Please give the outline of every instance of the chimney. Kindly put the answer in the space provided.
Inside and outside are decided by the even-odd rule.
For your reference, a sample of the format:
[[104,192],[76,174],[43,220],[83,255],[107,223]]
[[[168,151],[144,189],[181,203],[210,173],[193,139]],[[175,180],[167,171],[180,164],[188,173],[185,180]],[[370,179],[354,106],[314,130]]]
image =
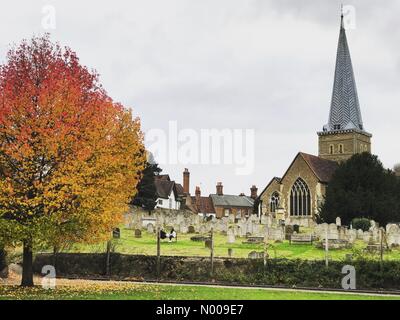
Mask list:
[[251,197],[252,199],[256,199],[257,197],[257,193],[258,189],[254,184],[250,189],[251,193]]
[[185,195],[189,195],[190,193],[190,184],[189,186],[190,178],[190,173],[188,169],[186,168],[185,167],[183,174],[183,191]]
[[244,193],[241,193],[238,195],[242,197],[246,195]]
[[199,209],[200,208],[201,198],[201,191],[199,186],[196,186],[195,193],[196,205]]
[[218,195],[222,196],[223,194],[223,187],[222,182],[218,182],[216,186],[216,191],[217,195]]

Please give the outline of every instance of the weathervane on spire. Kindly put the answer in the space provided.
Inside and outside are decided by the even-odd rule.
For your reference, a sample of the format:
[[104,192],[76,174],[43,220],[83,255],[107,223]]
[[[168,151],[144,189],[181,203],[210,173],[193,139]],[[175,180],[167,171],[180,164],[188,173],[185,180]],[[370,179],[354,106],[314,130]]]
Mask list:
[[341,7],[341,28],[348,30],[349,29],[356,29],[356,10],[354,6],[350,5],[344,5],[342,2]]

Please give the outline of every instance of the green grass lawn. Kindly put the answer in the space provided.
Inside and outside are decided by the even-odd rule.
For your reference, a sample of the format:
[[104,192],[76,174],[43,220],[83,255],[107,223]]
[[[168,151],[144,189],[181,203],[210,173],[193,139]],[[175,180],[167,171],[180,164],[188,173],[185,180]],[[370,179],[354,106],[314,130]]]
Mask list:
[[333,293],[325,293],[293,291],[282,291],[258,289],[223,288],[199,286],[163,285],[156,285],[125,283],[92,282],[83,284],[79,283],[75,284],[58,286],[55,290],[46,290],[39,287],[25,289],[15,286],[0,286],[0,300],[55,300],[153,300],[185,300],[189,299],[204,300],[400,300],[400,297],[364,295]]
[[[133,230],[121,228],[121,239],[114,240],[116,252],[128,254],[133,254],[156,255],[156,238],[155,234],[149,234],[145,231],[142,232],[142,238],[135,238]],[[277,243],[270,241],[271,246],[269,250],[269,254],[270,258],[280,258],[299,259],[320,260],[325,258],[325,253],[323,249],[317,249],[314,245],[304,244],[300,244],[290,245],[288,241],[281,243]],[[164,239],[161,244],[161,255],[200,256],[210,256],[210,250],[204,246],[204,242],[197,242],[189,240],[195,234],[179,234],[177,242],[170,243]],[[233,249],[233,257],[240,258],[246,258],[251,251],[263,251],[263,244],[243,244],[244,238],[236,238],[236,244],[226,244],[227,237],[225,235],[215,234],[215,257],[228,257],[228,248]],[[329,250],[329,256],[331,260],[343,260],[346,254],[351,253],[360,252],[365,246],[364,242],[356,242],[355,249],[335,250]],[[68,251],[73,252],[105,252],[105,242],[97,245],[75,245]],[[400,259],[400,250],[395,249],[384,254],[384,258],[388,260]],[[379,255],[376,254],[369,257],[378,259]]]

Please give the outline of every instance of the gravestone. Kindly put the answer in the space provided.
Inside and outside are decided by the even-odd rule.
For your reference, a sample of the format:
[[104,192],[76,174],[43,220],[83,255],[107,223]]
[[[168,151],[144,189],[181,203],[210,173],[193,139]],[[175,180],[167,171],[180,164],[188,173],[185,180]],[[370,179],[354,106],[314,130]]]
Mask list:
[[342,218],[338,217],[336,219],[336,224],[339,228],[341,225],[341,219]]
[[205,224],[201,224],[199,230],[200,234],[208,233],[207,232],[207,228]]
[[285,239],[288,240],[289,240],[291,236],[294,232],[294,226],[288,225],[286,225],[285,228]]
[[115,239],[119,239],[120,237],[120,230],[119,228],[115,228],[112,233],[113,238]]
[[141,238],[142,237],[142,233],[140,229],[135,229],[134,234],[135,238]]
[[147,232],[150,233],[154,233],[154,225],[150,223],[147,225]]
[[264,213],[261,217],[261,224],[265,225],[268,224],[268,219],[266,215]]
[[188,227],[186,223],[182,222],[180,225],[179,230],[181,233],[188,233]]
[[233,248],[228,248],[228,255],[230,258],[233,257]]
[[205,242],[205,247],[211,250],[212,246],[212,240],[210,239],[206,239]]
[[188,228],[188,233],[195,233],[195,229],[194,226],[190,225]]
[[263,259],[264,257],[264,252],[260,252],[252,251],[248,254],[248,258],[251,259]]
[[233,228],[229,228],[227,234],[227,243],[235,243],[235,233]]

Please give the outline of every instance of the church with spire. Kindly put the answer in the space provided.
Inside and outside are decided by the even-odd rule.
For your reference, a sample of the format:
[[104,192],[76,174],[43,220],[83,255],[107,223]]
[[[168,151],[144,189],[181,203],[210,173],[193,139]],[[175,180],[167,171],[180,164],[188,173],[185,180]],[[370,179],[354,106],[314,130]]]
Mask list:
[[311,226],[315,221],[316,216],[324,198],[325,192],[333,174],[337,168],[339,163],[347,160],[357,153],[371,152],[371,134],[366,131],[362,119],[355,78],[342,13],[337,53],[333,89],[328,122],[318,133],[318,156],[299,152],[282,177],[274,177],[267,185],[258,197],[259,203],[258,212],[263,215],[267,215],[291,225]]

